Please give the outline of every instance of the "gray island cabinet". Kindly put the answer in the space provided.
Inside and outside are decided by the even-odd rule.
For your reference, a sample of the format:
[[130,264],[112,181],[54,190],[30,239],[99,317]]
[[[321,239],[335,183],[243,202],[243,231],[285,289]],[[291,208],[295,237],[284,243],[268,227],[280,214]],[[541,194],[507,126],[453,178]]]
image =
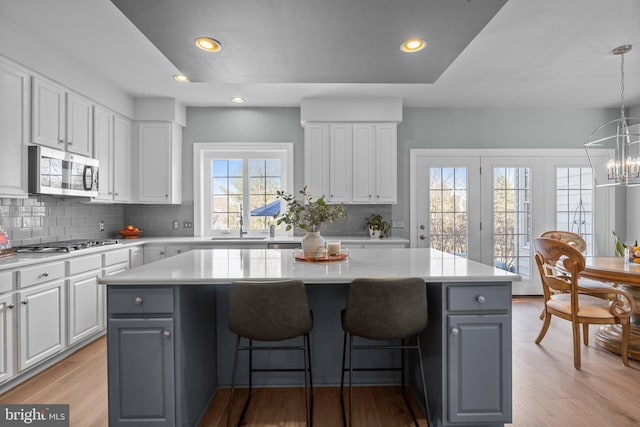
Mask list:
[[[339,385],[342,336],[339,311],[344,307],[349,284],[356,277],[422,277],[426,282],[429,307],[429,325],[421,337],[432,420],[430,426],[500,426],[511,421],[511,283],[519,276],[434,250],[400,248],[396,249],[351,249],[347,260],[334,263],[311,263],[295,261],[293,250],[261,249],[212,249],[191,251],[99,280],[107,285],[108,313],[109,426],[196,426],[218,388],[229,387],[234,337],[227,329],[228,285],[235,280],[257,280],[302,279],[305,283],[314,317],[312,357],[315,385]],[[302,385],[302,377],[290,372],[267,376],[255,375],[254,385]],[[398,384],[397,374],[374,371],[357,376],[357,384]],[[374,366],[399,364],[398,354],[366,354],[359,362]],[[416,369],[410,369],[408,381],[417,390]],[[289,360],[266,356],[273,363],[296,363]],[[265,361],[258,352],[253,359],[257,367]],[[246,383],[246,376],[239,375],[240,384]]]

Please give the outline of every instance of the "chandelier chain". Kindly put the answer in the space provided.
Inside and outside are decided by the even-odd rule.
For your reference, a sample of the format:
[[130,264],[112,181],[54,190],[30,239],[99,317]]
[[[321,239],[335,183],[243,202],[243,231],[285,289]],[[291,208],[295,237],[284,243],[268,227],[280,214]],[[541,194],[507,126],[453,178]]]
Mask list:
[[621,117],[624,117],[625,100],[624,99],[624,53],[625,52],[621,53]]

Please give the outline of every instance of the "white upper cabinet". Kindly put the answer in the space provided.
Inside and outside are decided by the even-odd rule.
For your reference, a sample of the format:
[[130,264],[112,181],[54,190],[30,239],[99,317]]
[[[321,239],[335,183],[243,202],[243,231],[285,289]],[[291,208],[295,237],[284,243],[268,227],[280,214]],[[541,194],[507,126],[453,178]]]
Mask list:
[[113,201],[113,176],[112,172],[113,162],[113,112],[97,106],[94,109],[94,156],[99,162],[99,183],[97,200],[104,201]]
[[327,197],[329,193],[329,125],[323,124],[317,125],[304,126],[304,160],[305,182],[310,193],[316,198]]
[[43,145],[87,156],[92,156],[92,141],[93,132],[92,105],[91,101],[77,94],[66,91],[63,87],[43,78],[33,76],[32,95],[32,143]]
[[330,149],[329,156],[330,160],[329,175],[329,201],[335,203],[347,203],[351,201],[351,173],[350,173],[352,161],[352,126],[348,124],[332,124],[330,127]]
[[131,172],[133,163],[132,160],[133,153],[132,140],[132,121],[123,117],[115,116],[113,126],[113,165],[112,169],[113,185],[113,197],[114,201],[125,202],[131,201],[131,188],[132,176]]
[[356,124],[353,131],[353,189],[352,202],[357,203],[379,203],[392,204],[397,203],[397,133],[396,124],[380,124],[364,125]]
[[397,125],[393,123],[341,123],[329,124],[307,123],[305,127],[305,181],[314,196],[324,195],[329,202],[338,203],[369,204],[397,204]]
[[27,71],[7,61],[0,59],[0,144],[2,155],[2,167],[0,167],[0,197],[27,197],[27,151],[29,116],[29,76]]
[[181,204],[181,167],[182,135],[181,128],[178,124],[171,122],[138,122],[137,127],[138,157],[138,187],[137,201],[144,203],[173,204]]

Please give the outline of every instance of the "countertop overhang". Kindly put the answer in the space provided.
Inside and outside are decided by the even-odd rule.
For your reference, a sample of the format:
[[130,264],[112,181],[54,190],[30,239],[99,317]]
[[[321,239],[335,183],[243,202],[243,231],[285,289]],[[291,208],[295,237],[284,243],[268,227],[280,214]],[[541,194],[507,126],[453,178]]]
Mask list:
[[522,280],[518,275],[457,256],[431,249],[415,248],[371,249],[350,249],[347,260],[335,262],[308,262],[295,260],[293,249],[197,249],[155,262],[112,276],[99,279],[100,283],[110,285],[164,285],[227,284],[235,280],[270,280],[299,279],[308,284],[333,284],[350,283],[354,278],[393,277],[421,277],[427,282],[508,282]]

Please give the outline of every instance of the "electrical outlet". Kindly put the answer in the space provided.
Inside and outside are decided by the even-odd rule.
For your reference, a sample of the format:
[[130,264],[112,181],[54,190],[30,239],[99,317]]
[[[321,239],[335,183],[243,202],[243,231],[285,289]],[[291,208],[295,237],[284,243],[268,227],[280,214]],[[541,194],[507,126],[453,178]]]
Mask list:
[[100,220],[99,223],[99,230],[100,232],[104,232],[105,230],[105,224],[103,220]]
[[193,227],[193,222],[191,221],[184,221],[183,225],[185,229],[192,229]]
[[392,223],[392,227],[395,228],[404,228],[404,221],[402,220],[393,220]]
[[175,229],[179,228],[179,222],[176,220],[174,220],[172,224],[173,229]]

